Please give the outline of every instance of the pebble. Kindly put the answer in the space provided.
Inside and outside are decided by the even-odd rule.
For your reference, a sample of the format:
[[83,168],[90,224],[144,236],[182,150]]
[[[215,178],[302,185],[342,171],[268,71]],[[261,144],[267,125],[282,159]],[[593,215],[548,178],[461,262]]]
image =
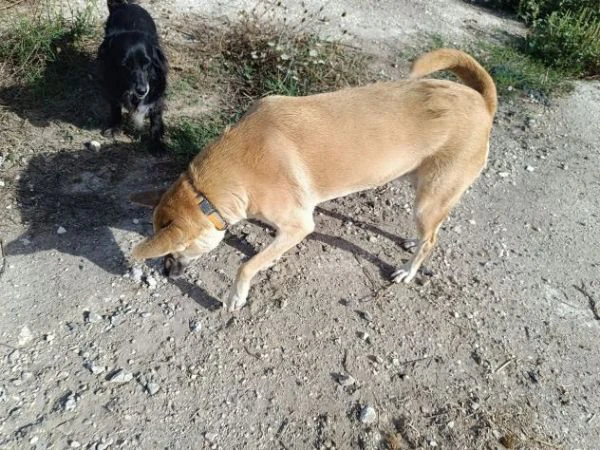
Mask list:
[[31,331],[28,326],[26,326],[26,325],[22,327],[18,337],[18,346],[22,347],[27,345],[32,341],[34,337]]
[[69,446],[72,448],[77,448],[81,447],[81,445],[78,441],[74,440],[72,440],[69,442]]
[[368,405],[361,410],[359,418],[360,422],[364,424],[369,425],[375,423],[377,419],[377,412],[372,406]]
[[66,398],[63,403],[63,409],[66,411],[71,411],[75,410],[77,404],[76,400],[75,395],[74,393],[70,393]]
[[202,329],[202,325],[200,321],[196,320],[191,320],[190,319],[189,324],[190,331],[194,332],[198,332]]
[[370,313],[365,311],[361,311],[360,314],[362,318],[368,322],[372,322],[373,318],[371,314]]
[[147,275],[145,279],[145,281],[149,288],[152,289],[156,288],[157,284],[157,282],[155,278],[151,275]]
[[98,365],[94,363],[92,363],[88,365],[88,368],[92,374],[97,375],[101,374],[102,373],[106,370],[106,367],[104,366]]
[[96,446],[96,450],[105,450],[109,448],[112,444],[113,443],[112,439],[105,440],[103,439],[102,441],[97,443]]
[[339,375],[337,380],[340,385],[344,387],[348,387],[353,385],[356,384],[356,380],[350,375],[346,375],[340,374],[342,375]]
[[60,226],[59,226],[56,232],[59,235],[65,234],[67,231],[64,227]]
[[133,374],[130,372],[124,369],[119,369],[109,377],[108,381],[112,383],[127,383],[133,379]]
[[207,432],[205,435],[205,439],[210,442],[212,443],[213,442],[217,439],[218,436],[217,433],[211,432]]
[[509,172],[503,171],[504,172],[499,172],[498,174],[501,178],[505,178],[509,176],[510,174]]
[[159,384],[154,382],[151,382],[147,384],[146,387],[147,390],[150,395],[154,395],[160,390],[160,386]]
[[84,313],[84,319],[86,323],[95,323],[103,321],[102,316],[92,311],[87,311],[85,312]]
[[89,150],[94,151],[99,151],[101,147],[101,145],[98,141],[92,140],[85,143],[85,147]]
[[363,331],[359,331],[357,334],[358,338],[364,341],[367,341],[369,338],[369,334]]
[[5,186],[5,182],[4,181],[0,179],[0,187],[4,187]]
[[527,164],[526,169],[529,172],[534,172],[535,170],[536,169],[532,166],[528,165]]
[[139,219],[135,218],[132,220],[133,224],[137,224],[136,225],[140,223]]
[[142,269],[139,267],[135,266],[135,267],[130,268],[130,276],[132,280],[139,283],[142,279],[143,273]]

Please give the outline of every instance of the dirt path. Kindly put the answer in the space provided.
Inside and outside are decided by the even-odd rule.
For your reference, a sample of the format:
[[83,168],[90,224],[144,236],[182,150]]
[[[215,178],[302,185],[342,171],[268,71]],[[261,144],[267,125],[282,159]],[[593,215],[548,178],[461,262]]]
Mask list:
[[[218,302],[226,293],[241,259],[271,239],[264,228],[251,224],[236,226],[226,244],[196,265],[181,282],[166,282],[152,267],[130,272],[126,260],[133,243],[152,229],[147,212],[127,204],[128,193],[170,182],[179,169],[175,163],[155,160],[123,143],[108,145],[96,154],[81,145],[99,133],[65,117],[54,120],[1,107],[3,117],[23,130],[26,142],[14,142],[24,156],[0,168],[0,231],[6,256],[0,282],[0,358],[0,448],[190,448],[249,449],[450,448],[595,449],[600,435],[599,352],[600,320],[600,217],[600,83],[579,83],[572,94],[546,107],[524,100],[502,102],[493,136],[489,166],[442,229],[439,245],[418,282],[408,287],[386,284],[391,269],[408,256],[397,243],[413,234],[410,191],[402,182],[324,204],[317,215],[317,231],[263,276],[251,291],[250,305],[234,316],[220,311]],[[386,52],[432,28],[450,36],[468,35],[471,27],[517,27],[512,23],[459,2],[435,1],[329,2],[332,18],[325,33],[348,28],[356,44]],[[160,16],[166,29],[171,16],[192,10],[211,19],[237,11],[229,2],[177,0],[164,4],[142,2]],[[361,423],[360,414],[367,405],[377,414],[372,424]]]

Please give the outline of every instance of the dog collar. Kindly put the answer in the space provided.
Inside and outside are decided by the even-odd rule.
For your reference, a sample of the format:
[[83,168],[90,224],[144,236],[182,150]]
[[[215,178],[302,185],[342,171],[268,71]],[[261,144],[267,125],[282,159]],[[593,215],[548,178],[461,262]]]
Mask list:
[[188,175],[189,182],[192,188],[196,193],[197,197],[200,199],[199,206],[201,212],[207,216],[207,217],[216,228],[217,230],[222,231],[226,230],[228,226],[227,222],[219,212],[206,197],[205,195],[196,189],[189,174]]

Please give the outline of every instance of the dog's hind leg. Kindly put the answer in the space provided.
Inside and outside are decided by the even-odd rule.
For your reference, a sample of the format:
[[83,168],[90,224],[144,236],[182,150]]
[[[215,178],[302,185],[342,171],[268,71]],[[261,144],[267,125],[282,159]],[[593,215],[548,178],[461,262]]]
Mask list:
[[415,219],[419,238],[417,242],[416,251],[412,257],[406,264],[391,275],[393,281],[397,283],[402,282],[408,283],[413,279],[421,265],[430,253],[436,242],[439,228],[461,196],[477,177],[483,165],[474,164],[471,160],[466,167],[456,164],[446,164],[433,160],[424,164],[418,169],[417,174],[415,213]]
[[241,308],[245,304],[252,279],[259,271],[269,267],[273,263],[287,251],[299,243],[309,234],[314,230],[314,223],[312,215],[312,209],[307,211],[299,211],[294,216],[289,218],[283,223],[277,224],[277,234],[273,241],[263,250],[254,256],[240,267],[230,296],[226,305],[228,311],[234,311]]

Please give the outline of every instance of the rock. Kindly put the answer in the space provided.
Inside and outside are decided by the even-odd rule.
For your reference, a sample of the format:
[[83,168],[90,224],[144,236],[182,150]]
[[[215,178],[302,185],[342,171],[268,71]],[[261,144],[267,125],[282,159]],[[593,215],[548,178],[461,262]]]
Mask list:
[[112,439],[107,439],[109,440],[102,439],[101,441],[97,443],[95,449],[98,450],[105,450],[109,448],[113,443]]
[[209,442],[214,442],[217,438],[218,437],[217,433],[212,432],[208,432],[206,433],[205,434],[205,439]]
[[65,411],[74,411],[77,405],[75,393],[70,392],[63,400],[62,406]]
[[377,420],[377,412],[372,406],[368,405],[361,410],[359,418],[360,422],[366,425],[370,425],[376,422]]
[[150,289],[155,289],[157,285],[157,282],[155,278],[151,275],[147,275],[145,279],[145,281],[147,285]]
[[112,383],[116,383],[121,384],[127,383],[133,379],[133,374],[130,372],[124,369],[118,369],[117,371],[113,373],[108,377],[108,381]]
[[21,347],[28,345],[34,338],[34,337],[31,331],[27,325],[26,325],[22,327],[18,337],[18,346]]
[[132,219],[133,224],[137,224],[136,225],[140,223],[139,219],[137,218],[133,218],[135,219]]
[[146,388],[148,392],[151,396],[155,395],[160,389],[160,385],[157,383],[153,382],[149,382],[146,386]]
[[365,311],[358,312],[362,318],[368,322],[372,322],[373,319],[371,314],[370,313]]
[[87,365],[87,367],[93,375],[98,375],[102,373],[106,370],[106,367],[101,365],[97,365],[96,363],[92,362]]
[[362,340],[365,341],[367,341],[369,338],[369,334],[363,331],[359,331],[358,333],[357,331],[357,337]]
[[74,440],[70,440],[72,441],[69,441],[69,446],[72,448],[77,448],[81,447],[81,445],[78,441]]
[[189,327],[191,332],[198,332],[202,329],[202,325],[200,321],[192,319],[192,320],[189,321]]
[[498,174],[501,178],[505,178],[509,176],[510,174],[509,172],[503,171],[501,172],[498,173]]
[[529,172],[534,172],[535,170],[536,169],[532,166],[530,165],[527,165],[525,169]]
[[85,311],[84,314],[84,319],[86,323],[95,323],[100,322],[104,319],[100,315],[92,311]]
[[59,226],[56,232],[59,235],[65,234],[67,231],[64,227],[60,226]]
[[350,375],[340,374],[337,378],[337,380],[340,385],[344,387],[348,387],[353,385],[356,384],[356,380]]
[[92,140],[90,141],[89,141],[84,144],[87,149],[93,151],[99,151],[101,147],[101,145],[98,141]]
[[0,181],[0,187],[5,187],[5,183],[1,178]]
[[141,268],[136,266],[137,267],[132,267],[130,270],[130,275],[132,280],[139,283],[142,280],[143,272]]
[[52,342],[55,338],[55,336],[54,335],[49,333],[50,334],[46,334],[44,337],[47,342]]

